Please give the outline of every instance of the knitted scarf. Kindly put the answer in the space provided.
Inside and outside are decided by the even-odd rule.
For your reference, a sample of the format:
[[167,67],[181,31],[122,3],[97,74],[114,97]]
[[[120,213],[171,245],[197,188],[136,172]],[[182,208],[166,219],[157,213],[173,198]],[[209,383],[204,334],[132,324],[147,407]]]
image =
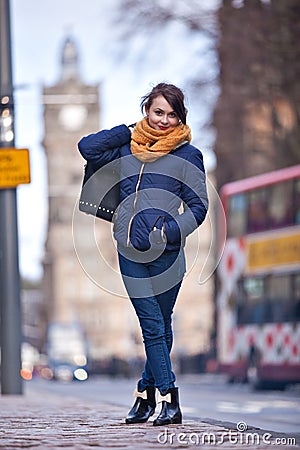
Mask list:
[[160,157],[168,153],[180,145],[191,140],[191,133],[189,125],[179,124],[175,127],[165,130],[156,130],[149,125],[147,118],[145,118],[137,123],[132,133],[131,140],[131,153],[142,162],[152,162],[156,160]]

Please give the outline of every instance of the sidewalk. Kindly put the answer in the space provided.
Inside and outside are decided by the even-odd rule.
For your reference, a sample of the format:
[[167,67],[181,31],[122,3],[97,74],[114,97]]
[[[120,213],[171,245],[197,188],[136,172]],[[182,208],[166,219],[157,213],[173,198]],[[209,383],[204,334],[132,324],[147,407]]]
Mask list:
[[235,425],[226,423],[209,423],[194,419],[184,418],[183,425],[173,425],[166,427],[153,427],[152,420],[145,424],[127,425],[123,421],[128,411],[118,405],[102,404],[95,400],[86,402],[78,398],[54,395],[48,392],[28,390],[23,396],[0,396],[0,449],[10,450],[15,449],[70,449],[75,450],[111,448],[116,449],[131,449],[135,450],[169,448],[167,449],[190,448],[212,449],[216,447],[239,450],[244,449],[300,449],[300,442],[299,437],[282,434],[278,434],[258,429],[248,429],[243,432],[243,422],[239,426],[241,431],[236,430]]

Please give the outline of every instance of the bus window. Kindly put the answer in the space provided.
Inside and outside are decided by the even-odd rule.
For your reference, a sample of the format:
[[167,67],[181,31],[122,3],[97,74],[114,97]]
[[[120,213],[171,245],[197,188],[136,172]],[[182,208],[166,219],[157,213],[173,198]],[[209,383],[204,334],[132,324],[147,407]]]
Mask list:
[[270,187],[269,204],[269,225],[271,229],[285,226],[292,225],[293,221],[293,214],[292,207],[293,209],[292,194],[292,181],[286,181],[274,185]]
[[267,208],[268,202],[268,193],[267,188],[261,188],[253,190],[249,194],[249,198],[248,221],[248,232],[251,233],[266,230],[268,226],[268,212]]
[[294,310],[294,302],[292,298],[291,285],[291,275],[279,275],[277,276],[270,276],[268,283],[268,296],[270,303],[270,316],[271,322],[285,322],[293,320]]
[[266,319],[267,312],[265,298],[265,293],[264,280],[261,278],[247,278],[240,281],[238,288],[238,324],[253,324],[264,323]]
[[231,237],[243,236],[246,232],[247,208],[247,196],[243,193],[232,195],[229,199],[229,207],[227,219],[228,221],[228,236]]
[[300,179],[296,179],[295,182],[295,199],[294,203],[295,207],[295,215],[294,220],[295,224],[300,224]]
[[294,314],[293,314],[295,322],[300,320],[300,273],[296,273],[293,280],[294,282],[294,290],[293,288],[294,294]]

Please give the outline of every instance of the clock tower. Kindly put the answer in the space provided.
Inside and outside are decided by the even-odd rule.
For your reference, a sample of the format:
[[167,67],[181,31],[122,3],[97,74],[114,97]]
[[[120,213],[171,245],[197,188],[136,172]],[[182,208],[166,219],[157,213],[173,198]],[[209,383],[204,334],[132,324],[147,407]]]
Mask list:
[[[95,131],[99,130],[100,120],[99,93],[98,86],[85,84],[80,77],[78,50],[75,42],[71,37],[67,37],[63,43],[60,62],[60,76],[58,82],[50,87],[44,87],[42,98],[44,109],[44,133],[43,144],[47,157],[48,179],[48,226],[44,262],[44,275],[43,286],[49,324],[56,323],[73,326],[79,326],[95,348],[99,347],[99,336],[95,331],[99,306],[100,289],[90,281],[78,262],[74,247],[72,231],[72,219],[83,177],[83,170],[85,162],[78,151],[77,144],[81,137]],[[80,226],[80,235],[84,236],[86,232],[86,226],[84,220]],[[92,316],[94,323],[89,323]]]
[[[118,270],[117,255],[113,242],[111,224],[87,215],[78,210],[78,199],[81,187],[85,162],[78,151],[77,144],[81,138],[100,129],[99,86],[88,85],[82,82],[79,71],[79,62],[77,46],[72,38],[67,37],[62,48],[60,64],[60,78],[54,86],[43,88],[44,120],[44,134],[43,145],[46,152],[48,167],[48,229],[45,249],[44,266],[44,292],[49,324],[63,324],[63,328],[73,329],[74,325],[82,330],[88,344],[90,361],[106,361],[112,358],[128,358],[133,352],[132,344],[133,336],[138,327],[132,312],[128,307],[127,302],[115,297],[107,290],[100,288],[90,275],[96,273],[95,278],[105,280],[108,286],[113,286],[115,274]],[[97,245],[100,240],[102,258],[98,256]],[[98,240],[95,245],[94,230]],[[137,352],[142,353],[142,345]]]

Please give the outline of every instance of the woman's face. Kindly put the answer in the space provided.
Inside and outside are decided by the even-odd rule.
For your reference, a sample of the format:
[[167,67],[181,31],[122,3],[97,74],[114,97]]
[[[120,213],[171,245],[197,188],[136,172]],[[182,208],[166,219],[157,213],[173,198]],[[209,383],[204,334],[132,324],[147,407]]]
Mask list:
[[163,131],[177,126],[179,122],[178,116],[177,115],[171,106],[163,96],[160,95],[154,99],[150,107],[145,109],[148,117],[149,125],[156,130],[160,130]]

